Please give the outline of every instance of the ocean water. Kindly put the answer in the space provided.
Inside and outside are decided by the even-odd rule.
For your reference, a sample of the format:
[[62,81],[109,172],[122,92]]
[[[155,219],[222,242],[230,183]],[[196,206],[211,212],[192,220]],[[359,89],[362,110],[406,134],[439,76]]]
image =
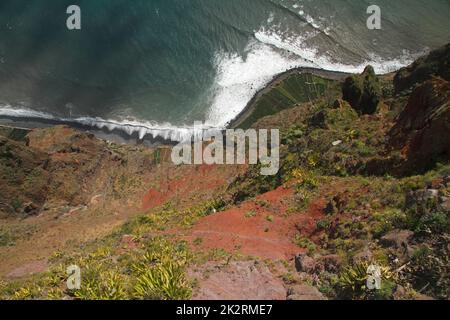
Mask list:
[[[360,72],[370,62],[378,73],[387,73],[409,64],[417,57],[450,41],[450,0],[160,0],[57,0],[0,0],[0,117],[46,118],[112,129],[120,129],[129,134],[137,132],[142,137],[147,135],[179,140],[188,134],[195,121],[201,121],[208,127],[222,127],[239,114],[254,94],[276,75],[290,68],[302,66],[349,72]],[[66,27],[66,8],[72,4],[79,4],[82,14],[82,30],[69,32]],[[382,8],[382,30],[370,30],[366,28],[367,7],[373,3]]]

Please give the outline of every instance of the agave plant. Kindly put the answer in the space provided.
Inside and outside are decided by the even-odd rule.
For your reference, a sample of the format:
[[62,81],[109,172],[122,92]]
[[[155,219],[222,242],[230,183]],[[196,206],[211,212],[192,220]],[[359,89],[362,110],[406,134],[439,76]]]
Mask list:
[[185,270],[189,260],[188,252],[182,248],[181,249],[166,240],[160,239],[153,239],[149,245],[148,250],[139,261],[132,266],[133,273],[136,277],[136,282],[134,286],[134,297],[140,299],[161,299],[172,300],[189,299],[191,295],[191,288],[185,274]]
[[[374,264],[367,262],[360,262],[353,265],[346,267],[341,273],[337,284],[338,286],[338,290],[342,291],[344,296],[351,298],[367,298],[373,293],[372,290],[367,287],[367,282],[370,275],[368,271],[370,266]],[[381,273],[381,281],[389,282],[395,278],[395,274],[391,271],[389,267],[381,266],[380,265],[379,269]]]
[[191,296],[191,289],[185,275],[184,268],[178,263],[165,258],[163,261],[159,261],[156,265],[150,266],[143,268],[138,266],[137,270],[140,275],[138,277],[134,289],[134,294],[137,299],[155,299],[180,300],[189,299]]

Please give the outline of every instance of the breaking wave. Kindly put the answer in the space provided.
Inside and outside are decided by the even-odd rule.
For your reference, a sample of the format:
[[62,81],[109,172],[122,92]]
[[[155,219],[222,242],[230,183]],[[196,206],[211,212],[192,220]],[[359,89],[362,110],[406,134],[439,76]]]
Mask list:
[[[214,128],[223,129],[231,121],[240,114],[257,92],[264,88],[275,76],[290,69],[302,67],[323,69],[330,71],[353,73],[361,72],[368,64],[372,65],[379,74],[392,72],[411,63],[415,58],[424,53],[412,54],[406,52],[398,58],[387,60],[375,55],[369,55],[371,58],[356,65],[349,65],[339,62],[316,48],[307,47],[304,42],[315,33],[306,34],[299,36],[287,36],[271,29],[260,28],[249,42],[243,54],[231,53],[220,51],[215,54],[214,63],[216,71],[216,77],[211,89],[210,99],[211,103],[203,128]],[[119,130],[131,136],[137,134],[140,139],[147,137],[158,138],[174,141],[182,141],[190,138],[198,127],[193,125],[175,126],[169,123],[158,123],[150,121],[134,120],[117,120],[95,117],[59,118],[49,113],[36,111],[29,108],[17,108],[10,106],[0,106],[0,116],[15,118],[38,119],[45,119],[57,122],[77,124],[111,131]]]
[[426,51],[414,54],[406,52],[398,58],[387,60],[375,55],[369,55],[370,59],[363,61],[355,66],[335,61],[329,56],[320,54],[318,49],[307,47],[303,44],[311,35],[292,37],[285,37],[276,32],[262,29],[254,34],[254,39],[247,45],[245,56],[220,52],[216,54],[215,63],[217,71],[217,77],[214,86],[214,98],[208,116],[208,124],[213,125],[224,126],[239,115],[256,93],[262,89],[277,75],[291,69],[300,67],[321,69],[329,71],[352,73],[361,73],[368,64],[372,65],[378,74],[390,73],[410,64],[418,57],[426,53]]

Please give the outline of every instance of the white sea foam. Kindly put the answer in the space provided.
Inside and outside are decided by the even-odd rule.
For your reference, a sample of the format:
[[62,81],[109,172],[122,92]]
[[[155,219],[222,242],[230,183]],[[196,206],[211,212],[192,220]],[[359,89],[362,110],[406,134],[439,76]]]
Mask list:
[[[326,54],[320,54],[318,49],[309,47],[305,45],[306,37],[282,35],[275,31],[262,29],[254,34],[260,42],[294,54],[301,59],[296,61],[299,65],[296,67],[309,67],[341,72],[354,73],[362,72],[367,65],[370,63],[378,74],[384,74],[395,71],[403,67],[412,63],[422,53],[414,55],[408,52],[404,52],[402,56],[392,59],[387,60],[373,54],[370,58],[356,65],[350,65],[340,62],[335,61]],[[313,36],[314,34],[309,35],[309,37]]]
[[272,80],[274,76],[292,68],[301,67],[315,68],[348,73],[361,73],[368,64],[372,65],[377,73],[382,74],[388,73],[410,64],[416,57],[406,52],[400,58],[389,60],[385,60],[375,55],[371,56],[370,60],[364,61],[357,65],[348,65],[334,61],[326,55],[320,55],[317,49],[305,46],[305,41],[315,35],[317,31],[295,37],[287,37],[274,31],[262,29],[254,34],[257,41],[253,41],[248,45],[245,56],[221,52],[216,55],[217,78],[214,88],[214,99],[208,115],[208,124],[224,126],[241,112],[256,93]]
[[141,140],[146,136],[150,136],[153,138],[161,138],[172,141],[185,141],[199,134],[199,130],[210,129],[207,125],[199,126],[174,126],[169,123],[161,124],[152,122],[127,120],[120,121],[103,119],[98,117],[85,117],[71,118],[57,117],[49,113],[37,111],[27,108],[19,108],[6,105],[0,105],[0,116],[14,118],[42,120],[49,120],[62,123],[76,124],[101,129],[106,129],[110,131],[120,130],[129,135],[137,134]]
[[[357,65],[348,65],[335,61],[325,54],[319,54],[319,50],[305,46],[306,39],[314,36],[321,31],[315,30],[300,36],[287,36],[276,31],[263,28],[254,34],[255,39],[249,43],[243,55],[239,55],[235,53],[217,52],[215,58],[215,65],[218,73],[212,88],[212,104],[207,115],[207,120],[202,128],[223,128],[241,112],[256,93],[260,90],[277,75],[289,69],[300,67],[309,67],[341,72],[356,73],[360,72],[369,64],[375,67],[376,72],[381,74],[391,72],[409,64],[418,56],[409,55],[406,51],[403,56],[387,61],[375,55]],[[159,137],[174,141],[183,141],[189,138],[197,130],[193,125],[175,126],[169,123],[158,123],[149,121],[131,120],[116,120],[88,117],[81,117],[72,119],[58,118],[48,113],[36,111],[24,108],[16,108],[9,106],[0,106],[0,116],[22,118],[45,119],[77,124],[111,130],[121,130],[130,135],[137,134],[141,138],[148,136],[155,138]]]

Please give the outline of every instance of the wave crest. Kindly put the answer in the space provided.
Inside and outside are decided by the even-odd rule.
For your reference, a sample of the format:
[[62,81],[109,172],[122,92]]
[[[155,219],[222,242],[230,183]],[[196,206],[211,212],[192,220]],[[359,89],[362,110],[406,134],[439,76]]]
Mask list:
[[[253,37],[242,54],[224,52],[220,51],[215,54],[216,77],[211,89],[211,103],[204,126],[205,129],[213,128],[222,129],[240,114],[247,105],[249,101],[277,75],[290,69],[304,67],[351,73],[360,73],[369,63],[373,66],[376,72],[380,74],[392,72],[411,63],[424,52],[413,55],[407,52],[395,59],[386,60],[376,55],[370,55],[371,58],[356,65],[349,65],[337,62],[325,54],[319,53],[319,49],[307,47],[304,42],[315,35],[315,31],[298,36],[289,36],[274,30],[262,28],[255,32]],[[183,141],[191,137],[197,126],[191,125],[176,126],[169,123],[158,123],[149,121],[133,120],[116,120],[88,117],[70,118],[59,118],[51,114],[24,108],[16,108],[9,106],[0,106],[0,116],[8,117],[34,119],[44,119],[71,124],[76,124],[114,131],[119,130],[131,136],[137,134],[140,139],[150,136],[155,139],[160,138],[173,141]]]
[[347,73],[361,73],[368,64],[372,65],[377,73],[383,74],[395,71],[412,63],[421,53],[413,55],[407,52],[395,59],[386,60],[376,55],[370,55],[370,59],[362,62],[357,65],[349,65],[334,61],[325,54],[321,55],[318,49],[306,47],[304,42],[315,34],[305,34],[301,36],[289,37],[272,30],[262,29],[254,33],[254,40],[250,41],[243,55],[220,52],[216,54],[215,61],[217,76],[213,88],[214,98],[208,114],[208,124],[224,126],[238,116],[254,96],[277,75],[293,68],[314,68]]
[[89,117],[67,118],[57,117],[48,113],[25,108],[17,108],[10,106],[0,106],[0,116],[14,118],[37,120],[45,120],[63,124],[73,124],[101,129],[106,129],[109,131],[119,130],[130,136],[137,134],[139,139],[143,139],[147,136],[150,136],[154,139],[161,138],[168,141],[186,141],[197,135],[199,130],[210,129],[212,128],[206,125],[178,126],[174,126],[169,123],[160,124],[151,122],[128,120],[121,121],[117,120],[105,119],[97,117]]

